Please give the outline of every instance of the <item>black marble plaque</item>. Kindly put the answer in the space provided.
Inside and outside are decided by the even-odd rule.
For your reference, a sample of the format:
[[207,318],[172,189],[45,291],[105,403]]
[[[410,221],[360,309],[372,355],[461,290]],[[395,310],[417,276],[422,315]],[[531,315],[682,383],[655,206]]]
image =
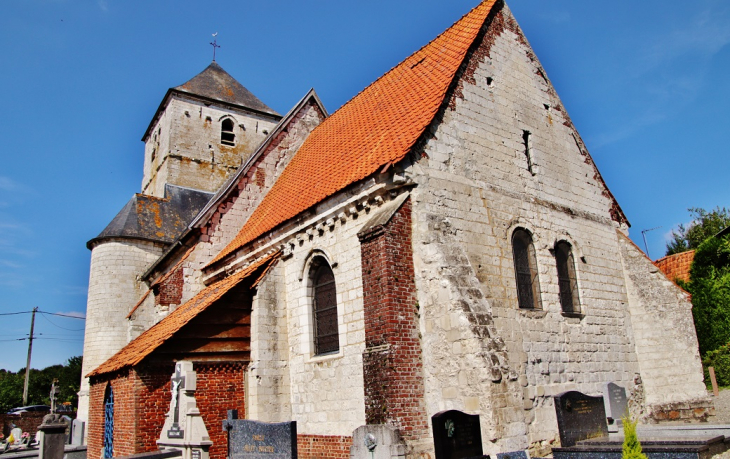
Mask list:
[[223,421],[223,429],[228,432],[228,443],[229,459],[297,459],[297,438],[296,421],[277,423],[266,423],[257,421],[237,419],[237,411],[232,410],[228,411],[228,419]]
[[435,459],[458,459],[484,456],[483,455],[479,415],[470,415],[457,410],[449,410],[437,413],[432,416],[432,423],[435,453]]
[[511,451],[513,452],[498,453],[497,455],[497,459],[530,459],[526,451]]
[[562,447],[569,447],[574,445],[579,441],[594,438],[608,436],[608,431],[603,396],[594,397],[575,391],[568,391],[553,397],[556,411],[559,433]]

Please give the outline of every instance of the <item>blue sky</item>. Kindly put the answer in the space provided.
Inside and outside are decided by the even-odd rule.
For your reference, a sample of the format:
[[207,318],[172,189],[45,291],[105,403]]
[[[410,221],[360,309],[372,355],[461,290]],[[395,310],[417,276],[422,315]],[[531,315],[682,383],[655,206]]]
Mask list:
[[[167,88],[181,84],[204,69],[211,61],[211,34],[218,31],[218,63],[269,106],[283,114],[314,86],[330,113],[417,48],[421,47],[477,4],[477,0],[374,0],[363,2],[326,0],[262,2],[118,1],[29,0],[0,3],[0,86],[5,102],[0,112],[0,313],[40,310],[75,315],[85,314],[89,256],[84,242],[96,236],[141,186],[143,145],[140,139]],[[607,182],[632,224],[631,237],[643,248],[641,230],[662,227],[647,234],[651,258],[661,257],[669,230],[689,220],[687,207],[730,206],[728,132],[730,125],[730,4],[725,0],[699,0],[691,5],[677,0],[590,2],[583,0],[513,0],[508,2]],[[82,353],[83,320],[45,315],[37,317],[32,367],[42,368]],[[16,371],[25,365],[27,342],[30,314],[1,316],[0,367]]]

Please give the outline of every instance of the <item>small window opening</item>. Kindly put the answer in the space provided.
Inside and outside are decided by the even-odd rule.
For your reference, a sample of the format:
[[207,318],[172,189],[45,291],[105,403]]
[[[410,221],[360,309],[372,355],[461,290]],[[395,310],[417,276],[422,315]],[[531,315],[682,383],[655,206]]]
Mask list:
[[523,130],[523,137],[524,153],[526,157],[527,163],[527,168],[530,173],[534,176],[536,173],[533,162],[532,153],[530,142],[531,134],[529,131]]
[[486,81],[488,86],[490,86],[491,87],[493,83],[493,78],[491,77],[487,77]]
[[540,291],[536,258],[535,251],[531,235],[526,229],[518,229],[513,233],[512,240],[513,253],[519,309],[541,309],[540,300]]
[[313,261],[310,273],[313,290],[314,345],[316,355],[332,353],[339,351],[338,314],[337,310],[335,278],[331,268],[324,259],[318,258]]
[[562,311],[566,313],[580,313],[580,305],[575,265],[571,245],[565,241],[559,241],[555,247],[555,254],[558,276],[560,300]]
[[234,124],[232,120],[227,118],[222,121],[221,128],[221,143],[225,145],[234,146],[235,142]]

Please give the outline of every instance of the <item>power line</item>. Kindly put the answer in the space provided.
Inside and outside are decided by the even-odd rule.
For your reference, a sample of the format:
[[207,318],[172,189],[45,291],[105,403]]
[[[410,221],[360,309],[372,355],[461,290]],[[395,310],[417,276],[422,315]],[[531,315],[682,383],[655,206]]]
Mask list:
[[56,327],[64,330],[71,331],[80,331],[84,330],[84,328],[78,329],[73,329],[60,326],[55,323],[46,317],[47,313],[42,313],[41,311],[41,316],[47,321]]
[[42,314],[58,316],[76,319],[84,320],[87,318],[83,317],[80,317],[66,314],[58,313],[53,313],[41,311],[37,311],[40,312]]
[[23,311],[21,312],[1,313],[0,312],[0,316],[14,315],[23,314],[29,314],[33,312],[31,311]]

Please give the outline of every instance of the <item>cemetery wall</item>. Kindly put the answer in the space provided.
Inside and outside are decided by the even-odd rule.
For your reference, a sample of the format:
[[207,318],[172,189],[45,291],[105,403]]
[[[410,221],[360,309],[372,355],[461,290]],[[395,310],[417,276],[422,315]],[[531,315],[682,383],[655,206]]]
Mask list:
[[703,379],[703,374],[689,296],[665,275],[627,237],[620,235],[619,240],[627,287],[628,297],[645,400],[645,416],[653,421],[692,420],[705,420],[713,410]]
[[28,432],[33,439],[42,421],[44,416],[48,414],[47,412],[24,412],[26,413],[14,414],[0,413],[0,426],[2,426],[1,433],[7,438],[13,428],[16,427],[20,428],[24,432]]
[[352,436],[306,435],[297,435],[297,453],[299,459],[345,459],[350,457],[350,448],[352,445]]
[[413,442],[429,437],[429,425],[424,403],[423,371],[418,323],[419,307],[416,298],[413,265],[411,201],[407,199],[386,224],[371,228],[359,234],[361,245],[363,296],[365,316],[365,333],[366,349],[363,356],[366,421],[370,424],[388,424],[398,428],[405,441]]
[[[145,158],[142,193],[164,198],[164,185],[168,183],[200,190],[216,191],[225,181],[255,149],[278,122],[270,116],[262,116],[245,110],[200,101],[177,95],[173,95],[145,142]],[[221,123],[226,118],[231,118],[234,122],[235,146],[221,144]]]

